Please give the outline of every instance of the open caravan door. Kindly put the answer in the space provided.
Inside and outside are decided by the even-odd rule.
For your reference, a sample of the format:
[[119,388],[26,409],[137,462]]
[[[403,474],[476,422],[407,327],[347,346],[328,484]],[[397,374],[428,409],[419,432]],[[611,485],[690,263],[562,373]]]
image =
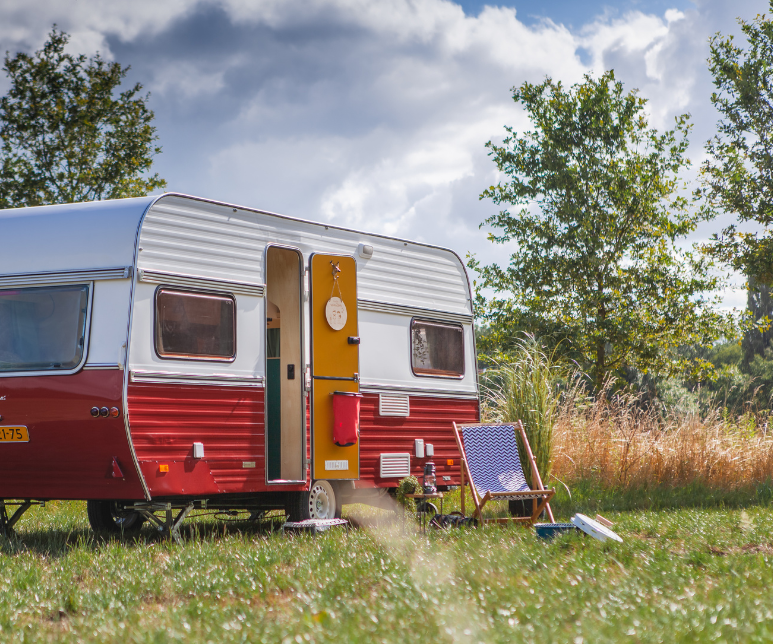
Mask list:
[[359,478],[359,346],[356,271],[356,263],[354,257],[313,253],[310,260],[311,354],[311,439],[312,479],[350,480]]

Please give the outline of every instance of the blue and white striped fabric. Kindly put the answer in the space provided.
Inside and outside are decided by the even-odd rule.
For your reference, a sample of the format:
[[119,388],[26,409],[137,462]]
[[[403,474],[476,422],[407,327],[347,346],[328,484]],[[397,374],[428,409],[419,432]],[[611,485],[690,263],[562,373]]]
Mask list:
[[530,491],[522,470],[516,439],[516,427],[511,425],[482,426],[460,427],[468,466],[472,480],[479,494],[484,494],[488,491],[497,493]]

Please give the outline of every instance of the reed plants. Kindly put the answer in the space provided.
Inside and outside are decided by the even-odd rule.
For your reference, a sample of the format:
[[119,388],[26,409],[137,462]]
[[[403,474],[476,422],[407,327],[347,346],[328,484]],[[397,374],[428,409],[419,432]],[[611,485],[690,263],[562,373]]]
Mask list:
[[[563,368],[532,335],[527,334],[517,340],[513,350],[506,359],[498,359],[493,368],[486,371],[483,381],[483,416],[487,421],[505,423],[522,421],[543,482],[547,480],[551,472],[554,441],[554,428],[560,408],[560,400],[557,385],[564,374]],[[519,433],[516,433],[523,469],[527,482],[533,487],[530,464]]]
[[593,398],[587,397],[580,386],[569,389],[558,410],[554,430],[554,476],[569,486],[583,482],[607,488],[628,489],[698,486],[702,489],[731,491],[769,484],[773,473],[773,434],[768,429],[768,417],[764,414],[731,415],[718,406],[705,413],[688,413],[648,404],[636,393],[612,392],[610,388]]

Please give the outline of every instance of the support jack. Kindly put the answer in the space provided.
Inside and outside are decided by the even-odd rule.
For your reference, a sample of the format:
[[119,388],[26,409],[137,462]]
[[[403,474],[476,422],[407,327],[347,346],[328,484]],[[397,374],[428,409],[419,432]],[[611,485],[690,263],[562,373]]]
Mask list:
[[[182,544],[182,538],[180,532],[180,527],[183,521],[188,515],[192,511],[197,508],[202,509],[206,508],[206,500],[198,502],[191,502],[179,508],[179,511],[175,517],[173,507],[171,503],[136,503],[127,507],[141,513],[147,519],[151,522],[164,534],[165,538],[171,538],[178,544]],[[157,512],[164,513],[164,518],[157,516]]]
[[[33,501],[29,499],[22,501],[14,501],[10,502],[0,499],[0,535],[10,539],[15,535],[14,526],[26,511],[35,504],[45,508],[45,501]],[[17,506],[15,511],[9,518],[8,511],[12,506]]]

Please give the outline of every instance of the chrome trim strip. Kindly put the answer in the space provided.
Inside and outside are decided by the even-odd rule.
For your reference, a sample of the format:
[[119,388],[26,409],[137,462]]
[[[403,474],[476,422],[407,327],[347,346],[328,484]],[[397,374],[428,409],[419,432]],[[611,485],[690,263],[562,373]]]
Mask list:
[[130,376],[132,382],[149,383],[187,384],[194,385],[213,385],[238,387],[242,386],[253,387],[263,387],[263,376],[245,377],[223,374],[202,375],[176,372],[132,370]]
[[137,274],[140,282],[179,286],[194,289],[206,289],[220,292],[225,291],[245,295],[264,297],[265,285],[261,284],[253,284],[193,276],[189,275],[139,269]]
[[128,398],[129,370],[129,362],[134,314],[135,297],[137,289],[138,273],[136,269],[138,262],[140,235],[145,218],[152,207],[159,199],[155,197],[146,207],[138,223],[135,236],[133,259],[133,274],[130,284],[130,293],[128,313],[127,333],[121,357],[121,361],[123,368],[122,399],[124,412],[123,416],[125,433],[132,460],[146,500],[149,502],[153,499],[141,468],[134,444],[131,432],[130,409]]
[[0,275],[0,287],[11,287],[87,282],[100,280],[129,279],[132,275],[132,267],[119,267],[96,269],[52,271],[36,273],[21,273]]
[[444,390],[419,388],[396,385],[391,385],[372,383],[361,383],[360,388],[361,393],[368,393],[389,394],[414,396],[435,397],[466,399],[478,399],[478,392],[470,391]]
[[358,310],[378,312],[408,316],[431,320],[444,321],[463,324],[473,324],[473,316],[470,314],[463,314],[441,311],[410,306],[400,305],[377,301],[358,299]]
[[121,369],[121,365],[114,363],[91,363],[83,366],[83,370],[117,370]]

